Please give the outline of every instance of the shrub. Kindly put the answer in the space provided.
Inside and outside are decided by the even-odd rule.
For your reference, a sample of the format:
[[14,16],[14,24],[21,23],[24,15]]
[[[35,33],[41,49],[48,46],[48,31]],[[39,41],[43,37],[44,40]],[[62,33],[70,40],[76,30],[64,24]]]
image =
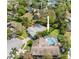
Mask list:
[[58,29],[54,29],[50,34],[52,36],[56,38],[57,38],[58,34],[59,34],[59,30]]
[[26,1],[24,0],[16,0],[20,3],[18,4],[25,6],[26,5]]
[[54,24],[51,26],[55,29],[58,28],[58,24]]
[[18,38],[21,39],[25,39],[28,35],[26,31],[24,30],[22,31],[16,32],[17,34],[18,36],[19,34]]
[[7,9],[8,11],[12,11],[13,9],[13,5],[7,5]]
[[52,15],[48,17],[50,17],[49,23],[50,21],[50,24],[52,24],[56,21],[55,16]]
[[[61,43],[66,50],[67,52],[69,47],[70,48],[71,45],[70,40],[70,36],[68,36],[69,34],[65,33],[67,34],[63,35],[59,34],[58,37],[59,42]],[[67,35],[67,36],[66,36],[66,35]]]
[[68,59],[68,53],[67,52],[63,54],[62,53],[60,59]]
[[49,35],[50,31],[49,33],[46,29],[45,31],[39,32],[36,34],[36,37],[40,38],[38,37],[43,37],[47,35]]
[[35,22],[33,20],[26,18],[28,17],[23,17],[21,18],[22,22],[22,25],[27,28],[31,26],[33,26],[31,25]]
[[[21,23],[18,22],[11,22],[11,25],[13,27],[14,30],[12,30],[14,32],[14,34],[16,34],[17,38],[19,38],[19,39],[25,39],[28,35],[26,31],[24,26],[23,27]],[[9,35],[9,32],[11,32],[12,33],[11,31],[8,32],[8,35]],[[11,35],[12,36],[13,34]],[[15,31],[14,31],[15,30]]]
[[23,15],[26,11],[25,7],[22,5],[20,5],[17,12],[20,14],[18,15]]
[[66,50],[69,50],[67,49],[71,47],[71,41],[70,37],[71,33],[70,32],[66,32],[64,35],[65,42],[64,47],[65,45]]
[[33,41],[32,40],[28,40],[27,42],[27,46],[31,47],[33,43]]
[[10,40],[12,38],[12,34],[13,32],[9,29],[7,29],[7,40]]
[[59,34],[57,37],[59,42],[63,44],[64,44],[64,35]]

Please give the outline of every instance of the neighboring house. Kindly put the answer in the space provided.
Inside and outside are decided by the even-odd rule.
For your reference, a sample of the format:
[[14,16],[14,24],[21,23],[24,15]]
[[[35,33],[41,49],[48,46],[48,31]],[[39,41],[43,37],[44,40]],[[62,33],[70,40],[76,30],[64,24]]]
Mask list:
[[48,6],[56,7],[55,6],[56,2],[57,4],[56,0],[48,0]]
[[20,51],[19,50],[21,49],[24,44],[27,44],[27,41],[32,39],[28,37],[26,38],[22,40],[21,40],[17,38],[11,38],[11,40],[7,40],[7,56],[10,56],[10,51],[11,53],[12,48],[16,48],[18,51],[19,53]]
[[36,39],[38,40],[34,42],[32,46],[31,51],[32,54],[34,59],[43,59],[43,57],[45,54],[46,53],[51,53],[53,58],[56,59],[58,59],[60,57],[60,53],[59,50],[60,52],[59,47],[60,46],[56,45],[51,46],[53,45],[48,45],[47,41],[43,38],[39,38],[41,39]]
[[20,49],[21,47],[25,42],[25,40],[20,40],[16,38],[12,38],[11,40],[7,40],[7,54],[9,57],[9,54],[12,48]]
[[37,32],[41,32],[47,29],[46,28],[46,27],[43,26],[39,24],[37,24],[33,25],[33,26],[28,28],[27,30],[29,34],[33,37],[35,36]]

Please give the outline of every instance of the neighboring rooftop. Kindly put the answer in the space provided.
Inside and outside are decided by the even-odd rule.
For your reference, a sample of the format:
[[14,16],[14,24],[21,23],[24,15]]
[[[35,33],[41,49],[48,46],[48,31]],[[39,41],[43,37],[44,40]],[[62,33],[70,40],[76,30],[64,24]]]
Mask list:
[[29,34],[33,37],[35,36],[37,32],[40,32],[46,30],[46,27],[43,26],[39,24],[37,24],[33,25],[33,26],[28,28],[27,30]]
[[48,0],[48,5],[52,5],[50,6],[55,7],[56,2],[57,4],[56,0]]
[[8,56],[12,48],[21,49],[22,45],[26,43],[27,40],[31,40],[30,39],[28,36],[26,39],[22,40],[20,40],[16,38],[12,38],[11,40],[7,40],[7,54]]
[[12,40],[7,40],[7,54],[8,56],[12,48],[20,49],[23,44],[25,43],[24,40],[20,40],[15,38],[10,39]]

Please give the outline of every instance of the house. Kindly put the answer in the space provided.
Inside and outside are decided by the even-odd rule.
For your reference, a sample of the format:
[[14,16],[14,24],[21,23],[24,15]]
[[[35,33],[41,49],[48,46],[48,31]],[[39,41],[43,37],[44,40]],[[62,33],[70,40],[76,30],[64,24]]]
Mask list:
[[48,0],[48,6],[56,7],[55,6],[56,2],[57,4],[56,0]]
[[38,33],[36,32],[41,32],[47,29],[46,28],[46,27],[43,26],[39,24],[36,24],[28,28],[27,29],[28,33],[33,37]]
[[31,49],[31,54],[32,54],[34,59],[43,59],[43,57],[46,53],[50,53],[54,59],[58,59],[60,57],[60,53],[59,46],[57,45],[51,46],[53,45],[48,45],[47,41],[43,38],[39,38],[41,39],[36,39],[38,40],[34,42]]
[[9,56],[10,53],[12,48],[20,49],[21,47],[25,42],[25,40],[20,40],[16,38],[12,38],[12,39],[7,41],[7,55]]

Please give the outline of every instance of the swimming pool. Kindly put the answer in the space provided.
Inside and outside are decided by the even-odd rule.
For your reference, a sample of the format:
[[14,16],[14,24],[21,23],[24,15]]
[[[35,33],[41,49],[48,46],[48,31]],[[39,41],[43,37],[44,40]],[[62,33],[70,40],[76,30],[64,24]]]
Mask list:
[[56,45],[58,43],[57,39],[56,39],[52,37],[48,37],[47,40],[48,44],[51,45]]

